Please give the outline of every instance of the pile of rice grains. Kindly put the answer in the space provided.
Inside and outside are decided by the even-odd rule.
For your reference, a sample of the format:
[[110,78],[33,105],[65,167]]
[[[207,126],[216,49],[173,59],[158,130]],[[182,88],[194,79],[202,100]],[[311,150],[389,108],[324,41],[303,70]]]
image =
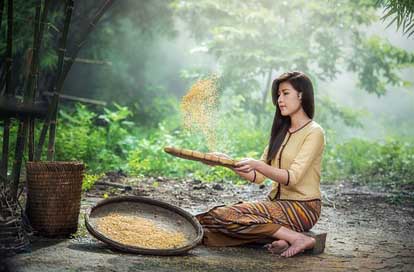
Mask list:
[[169,231],[158,226],[150,219],[132,215],[126,215],[113,212],[97,220],[97,224],[98,230],[109,238],[122,244],[144,248],[153,249],[170,249],[182,247],[187,244],[187,240],[185,237],[184,233],[179,232]]
[[215,150],[217,144],[215,120],[217,120],[218,96],[217,86],[218,76],[212,75],[197,81],[190,89],[186,95],[182,98],[181,105],[181,110],[183,114],[183,118],[184,128],[189,130],[191,132],[196,132],[201,131],[205,138],[207,145],[210,150]]

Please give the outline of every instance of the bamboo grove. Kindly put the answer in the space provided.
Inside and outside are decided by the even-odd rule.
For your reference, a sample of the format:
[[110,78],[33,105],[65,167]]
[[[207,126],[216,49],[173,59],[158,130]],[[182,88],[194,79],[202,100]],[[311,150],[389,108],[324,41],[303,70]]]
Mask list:
[[[0,169],[0,174],[6,186],[10,188],[15,199],[17,199],[23,158],[26,151],[29,161],[39,161],[43,158],[42,153],[46,140],[48,136],[47,161],[54,161],[57,116],[60,96],[66,78],[78,54],[90,34],[95,28],[101,18],[114,2],[113,0],[104,0],[91,18],[87,27],[83,29],[77,38],[74,49],[69,54],[67,50],[72,16],[74,8],[74,0],[68,0],[64,1],[63,27],[59,31],[58,45],[56,49],[58,58],[58,62],[55,72],[55,79],[52,85],[52,90],[42,90],[37,81],[41,72],[39,61],[42,53],[42,47],[44,43],[45,29],[50,26],[48,19],[51,4],[57,4],[50,0],[35,0],[32,47],[28,49],[29,54],[25,62],[25,71],[18,71],[24,74],[24,86],[23,93],[19,97],[16,87],[12,85],[13,68],[13,42],[15,38],[13,33],[14,17],[13,0],[0,0],[0,27],[7,27],[7,47],[5,56],[1,56],[4,61],[4,69],[0,76],[0,91],[1,97],[0,109],[3,130],[2,151]],[[14,118],[17,122],[17,135],[13,161],[9,163],[10,143],[10,131]],[[42,92],[53,92],[52,98],[48,104],[40,103]],[[42,127],[39,137],[35,136],[35,128],[36,122],[40,122]],[[3,16],[7,16],[7,26],[1,26]],[[39,104],[48,107],[39,109]],[[38,137],[38,143],[34,141]],[[11,169],[11,173],[7,170]]]

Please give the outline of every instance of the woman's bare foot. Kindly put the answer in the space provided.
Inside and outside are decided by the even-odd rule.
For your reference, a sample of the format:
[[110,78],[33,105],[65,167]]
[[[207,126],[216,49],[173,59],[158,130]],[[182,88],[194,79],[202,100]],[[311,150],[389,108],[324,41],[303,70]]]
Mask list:
[[271,243],[272,244],[267,244],[265,247],[273,254],[280,254],[289,248],[289,245],[287,241],[283,240],[276,240]]
[[290,247],[281,254],[281,256],[286,257],[291,257],[299,253],[304,251],[304,250],[313,248],[316,242],[316,240],[314,238],[303,235],[301,235],[301,237],[293,241],[293,242]]

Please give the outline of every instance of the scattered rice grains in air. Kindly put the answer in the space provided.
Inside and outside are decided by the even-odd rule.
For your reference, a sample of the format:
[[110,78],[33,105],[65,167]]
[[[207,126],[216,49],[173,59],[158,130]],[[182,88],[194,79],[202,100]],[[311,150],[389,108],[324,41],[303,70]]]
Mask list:
[[171,231],[158,227],[152,220],[136,216],[117,214],[119,213],[109,213],[109,214],[97,220],[97,224],[98,230],[109,238],[122,244],[144,248],[153,249],[171,249],[184,246],[187,242],[184,233]]
[[214,74],[206,78],[198,80],[190,89],[186,95],[182,98],[181,105],[181,110],[183,114],[184,128],[194,132],[198,130],[202,132],[206,139],[209,150],[215,150],[217,143],[215,121],[217,118],[218,98],[217,83],[218,78]]

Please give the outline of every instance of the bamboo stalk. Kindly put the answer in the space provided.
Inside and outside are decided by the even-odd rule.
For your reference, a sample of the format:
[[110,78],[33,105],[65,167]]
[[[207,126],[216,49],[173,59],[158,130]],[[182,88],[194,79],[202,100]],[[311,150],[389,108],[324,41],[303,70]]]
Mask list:
[[[4,0],[0,0],[0,31],[1,33],[2,18],[3,20],[4,3],[5,1]],[[0,95],[2,95],[3,87],[4,86],[3,81],[3,73],[0,69]],[[2,66],[1,64],[0,67]]]
[[[11,96],[13,92],[11,87],[12,65],[13,31],[13,0],[8,0],[7,13],[7,37],[6,62],[6,96]],[[10,118],[4,118],[3,137],[2,154],[2,158],[0,170],[1,175],[7,180],[8,166],[9,148],[10,126]],[[2,15],[4,5],[4,1],[2,1],[1,6],[1,13]]]
[[[105,65],[112,66],[112,62],[108,61],[101,60],[97,60],[81,58],[76,58],[74,61],[74,62],[79,63],[88,64]],[[69,57],[65,57],[65,61],[71,60],[70,59]]]
[[48,161],[52,161],[54,160],[55,148],[55,141],[57,117],[58,106],[56,105],[55,111],[53,114],[52,121],[51,119],[50,124],[49,139],[48,146],[47,159]]
[[35,16],[34,31],[34,35],[32,51],[32,59],[30,67],[30,73],[28,78],[29,80],[27,86],[26,84],[27,87],[24,93],[24,100],[25,102],[29,100],[32,96],[31,94],[32,94],[35,84],[36,78],[36,62],[38,54],[37,42],[39,34],[39,27],[41,11],[41,0],[37,0],[36,3]]
[[29,132],[28,147],[28,159],[29,161],[33,161],[34,159],[34,150],[35,132],[35,118],[32,116],[30,116],[29,123],[29,127],[28,134]]
[[[41,16],[40,23],[39,20],[41,4],[41,0],[39,0],[37,4],[35,21],[35,25],[33,46],[31,62],[30,69],[30,74],[26,99],[30,102],[33,102],[35,98],[38,86],[39,68],[39,58],[42,42],[44,32],[44,28],[49,10],[50,0],[45,0],[45,2]],[[35,134],[35,118],[31,116],[29,118],[29,142],[28,151],[29,161],[34,161],[34,150],[35,140],[34,142]]]
[[[67,38],[72,14],[74,5],[74,0],[67,0],[65,3],[65,19],[63,31],[59,41],[58,56],[58,69],[56,79],[57,83],[58,82],[63,70],[64,59],[66,48]],[[48,129],[51,124],[52,116],[56,115],[55,114],[55,108],[57,108],[57,102],[52,98],[52,102],[49,104],[47,116],[45,120],[43,125],[35,155],[35,161],[39,161],[41,158],[42,150]],[[53,98],[55,99],[56,94],[56,83],[54,85],[54,94]]]
[[17,200],[17,195],[20,177],[21,166],[26,142],[27,130],[28,127],[26,122],[29,118],[25,118],[21,120],[19,120],[19,124],[16,144],[15,151],[15,159],[13,164],[12,177],[13,182],[11,192],[12,192],[12,196]]
[[63,87],[64,82],[80,50],[85,43],[87,38],[92,31],[96,26],[97,23],[102,16],[109,8],[113,4],[114,0],[107,0],[103,5],[97,12],[94,17],[81,37],[80,41],[75,48],[73,55],[69,59],[62,74],[59,78],[55,91],[55,95],[52,101],[52,105],[54,105],[54,113],[50,122],[49,142],[48,151],[48,160],[52,161],[54,156],[55,150],[55,139],[58,108],[59,96]]
[[2,18],[4,7],[4,0],[0,0],[0,29],[1,31]]
[[[51,105],[53,105],[53,109],[50,120],[49,125],[49,137],[48,144],[47,161],[54,161],[55,147],[55,140],[56,130],[57,116],[59,100],[60,89],[57,93],[57,85],[54,85],[54,94]],[[74,0],[67,1],[67,11],[66,9],[67,15],[65,21],[64,27],[65,37],[62,36],[60,41],[59,52],[58,69],[57,78],[57,82],[59,82],[62,75],[64,65],[64,61],[66,50],[67,37],[69,30],[70,23],[74,5]]]
[[[68,95],[60,94],[60,99],[63,100],[77,101],[78,102],[87,103],[100,106],[106,106],[107,104],[107,102],[99,100],[92,99],[79,97]],[[43,93],[42,91],[42,95],[47,96],[53,96],[54,94],[50,92],[44,91]]]
[[44,31],[44,27],[46,23],[46,19],[49,11],[50,0],[45,0],[44,7],[41,16],[40,23],[39,20],[41,4],[41,0],[38,0],[37,4],[39,5],[36,10],[35,25],[34,37],[32,54],[32,58],[30,70],[30,74],[28,87],[29,89],[27,93],[29,99],[34,98],[37,90],[37,82],[39,71],[39,58],[41,47]]
[[7,179],[8,166],[9,146],[10,125],[10,118],[6,118],[4,119],[3,136],[2,156],[0,171],[0,175],[6,178]]
[[[81,36],[80,41],[77,45],[70,59],[64,68],[62,73],[59,77],[56,85],[54,91],[54,95],[52,101],[48,110],[48,118],[51,117],[44,124],[37,149],[40,153],[42,149],[44,142],[49,123],[55,124],[56,122],[57,109],[59,100],[59,95],[62,89],[64,81],[75,60],[78,53],[83,46],[87,38],[91,31],[95,28],[96,24],[102,16],[109,8],[113,4],[114,0],[107,0],[97,12],[92,20],[84,32]],[[52,145],[52,149],[48,150],[54,150],[54,139],[50,139],[53,140],[48,143]],[[43,131],[45,132],[43,137]],[[37,156],[41,156],[38,153]],[[51,127],[52,130],[52,124]]]
[[103,15],[110,7],[113,4],[114,0],[106,0],[106,1],[102,6],[97,12],[85,31],[81,37],[80,41],[77,45],[72,55],[67,63],[63,72],[63,74],[59,80],[56,90],[61,90],[65,79],[79,52],[85,43],[87,38],[92,31],[96,26],[97,23]]
[[[35,137],[34,133],[34,129],[35,123],[34,125],[35,116],[31,114],[31,118],[29,122],[29,146],[28,151],[29,161],[33,160],[34,152],[34,137]],[[24,90],[25,88],[26,90],[29,79],[33,60],[33,49],[29,48],[26,53],[26,63],[23,74],[26,85],[24,85]]]
[[[28,134],[29,124],[31,120],[30,116],[25,116],[19,120],[19,125],[16,143],[15,156],[15,160],[13,165],[12,180],[13,178],[12,193],[13,197],[17,200],[18,195],[17,195],[19,184],[21,167]],[[31,67],[31,74],[30,74],[28,87],[24,93],[24,102],[28,102],[33,101],[32,95],[34,88],[34,83],[36,75],[35,56],[40,48],[36,47],[39,35],[39,28],[41,9],[41,0],[36,0],[35,19],[34,30],[33,53],[33,57]]]
[[13,34],[13,0],[8,0],[8,4],[7,11],[8,9],[7,28],[7,45],[5,62],[6,68],[6,95],[13,95],[14,91],[13,91],[11,86],[12,74],[12,58],[13,38],[12,40]]

